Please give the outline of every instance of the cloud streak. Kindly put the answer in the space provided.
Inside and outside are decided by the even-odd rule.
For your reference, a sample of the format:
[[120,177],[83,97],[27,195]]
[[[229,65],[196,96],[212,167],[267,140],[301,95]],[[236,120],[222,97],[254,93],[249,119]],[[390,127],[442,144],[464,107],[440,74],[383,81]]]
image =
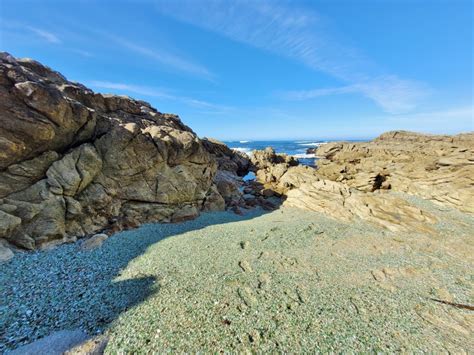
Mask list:
[[418,100],[425,96],[429,89],[423,85],[412,81],[402,80],[394,76],[383,76],[365,82],[338,87],[330,88],[321,88],[309,90],[289,91],[277,93],[278,97],[288,100],[303,101],[331,95],[352,94],[361,94],[374,101],[385,111],[392,114],[407,112],[416,108]]
[[416,107],[418,100],[426,94],[426,87],[414,81],[401,78],[393,74],[384,72],[356,49],[338,42],[328,29],[325,20],[315,13],[285,2],[253,1],[236,0],[232,2],[220,0],[201,2],[190,0],[173,1],[159,0],[156,5],[159,12],[173,18],[219,34],[234,40],[266,51],[298,61],[310,68],[327,74],[345,83],[345,87],[323,91],[312,91],[313,97],[331,94],[352,93],[359,93],[370,99],[387,112],[394,113],[409,111]]
[[[69,39],[63,42],[56,34],[39,27],[20,22],[10,21],[6,21],[0,25],[0,30],[4,27],[14,29],[15,33],[25,36],[30,36],[32,32],[38,38],[51,44],[63,44],[71,42],[71,37],[90,44],[105,46],[111,43],[131,54],[149,58],[165,67],[213,82],[215,81],[215,75],[204,66],[182,56],[170,52],[163,48],[158,50],[148,45],[138,43],[137,41],[123,37],[120,34],[108,33],[102,30],[88,27],[70,20],[67,25],[62,28],[61,34]],[[94,54],[87,50],[65,46],[60,46],[64,49],[78,54],[86,58],[94,57]],[[64,30],[67,28],[73,28],[70,30]]]
[[162,49],[159,51],[153,49],[147,46],[140,45],[122,37],[110,34],[103,34],[104,36],[113,41],[120,46],[137,54],[148,57],[164,65],[189,74],[204,78],[204,79],[212,81],[214,80],[214,75],[205,67],[166,51]]
[[27,29],[48,42],[57,44],[61,43],[61,40],[54,34],[45,30],[39,28],[28,26],[27,25]]
[[145,86],[105,81],[92,80],[87,83],[91,87],[99,89],[106,89],[121,93],[129,93],[166,100],[176,101],[198,109],[203,109],[208,110],[209,113],[221,113],[233,110],[233,107],[215,104],[205,101],[185,96],[179,96],[169,93],[169,91],[165,89],[151,87]]

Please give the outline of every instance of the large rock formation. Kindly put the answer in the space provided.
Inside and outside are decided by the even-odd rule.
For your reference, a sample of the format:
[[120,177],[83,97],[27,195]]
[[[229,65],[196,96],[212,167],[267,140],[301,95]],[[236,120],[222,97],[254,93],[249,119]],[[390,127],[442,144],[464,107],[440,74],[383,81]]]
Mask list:
[[365,143],[340,142],[323,145],[317,149],[316,153],[320,158],[317,169],[303,166],[296,166],[290,157],[276,154],[272,149],[253,153],[252,162],[257,169],[257,178],[265,187],[285,196],[285,205],[308,209],[324,213],[339,220],[349,221],[355,218],[359,218],[394,231],[416,230],[428,233],[433,229],[429,226],[437,220],[429,213],[411,204],[408,200],[391,193],[391,190],[413,194],[467,212],[474,213],[474,134],[462,134],[455,136],[435,136],[406,132],[387,132],[371,142]]
[[390,189],[416,195],[467,212],[474,213],[474,133],[463,134],[452,136],[425,135],[411,132],[396,131],[383,134],[371,142],[361,143],[332,143],[321,146],[317,150],[317,155],[323,158],[318,161],[318,170],[319,174],[330,180],[342,182],[346,185],[367,192],[383,189]]
[[3,52],[0,56],[0,237],[22,248],[35,249],[53,241],[63,242],[106,229],[115,230],[151,221],[179,221],[197,216],[200,210],[224,209],[224,203],[213,182],[217,169],[217,162],[193,131],[182,123],[177,116],[160,113],[145,102],[131,99],[127,97],[97,94],[80,84],[67,81],[62,75],[30,59],[16,59]]
[[257,170],[257,179],[264,187],[284,196],[284,205],[311,210],[324,213],[331,217],[348,222],[357,218],[365,220],[377,226],[383,227],[393,231],[409,231],[432,232],[431,224],[437,221],[431,214],[411,204],[407,200],[397,196],[388,191],[377,189],[373,192],[359,190],[336,179],[332,180],[321,174],[318,170],[311,167],[298,165],[288,156],[276,154],[271,148],[264,151],[254,152],[252,162]]

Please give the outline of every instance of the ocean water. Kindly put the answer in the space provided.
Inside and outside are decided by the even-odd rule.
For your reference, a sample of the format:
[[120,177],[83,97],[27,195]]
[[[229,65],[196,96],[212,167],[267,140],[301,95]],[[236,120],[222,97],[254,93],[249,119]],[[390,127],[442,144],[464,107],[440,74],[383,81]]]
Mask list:
[[316,159],[314,154],[307,154],[306,152],[308,148],[315,148],[331,141],[315,140],[307,140],[285,141],[250,141],[243,140],[239,141],[226,141],[225,143],[231,148],[249,154],[254,150],[261,150],[271,146],[277,153],[284,153],[293,156],[299,160],[301,164],[312,166],[315,166]]

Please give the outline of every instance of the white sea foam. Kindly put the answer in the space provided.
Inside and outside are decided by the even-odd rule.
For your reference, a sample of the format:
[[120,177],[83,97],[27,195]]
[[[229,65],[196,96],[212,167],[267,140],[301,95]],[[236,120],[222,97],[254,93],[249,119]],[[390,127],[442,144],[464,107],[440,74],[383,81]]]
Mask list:
[[239,147],[235,148],[232,148],[233,150],[238,151],[242,153],[247,154],[249,156],[253,155],[252,154],[252,150],[251,148],[243,147]]
[[299,154],[295,154],[292,156],[298,159],[308,159],[315,158],[315,154],[308,154],[303,153]]
[[244,143],[248,143],[251,142],[246,140],[242,140],[238,142],[244,144]]
[[310,143],[301,143],[298,145],[302,146],[317,147],[321,145],[327,144],[327,142],[314,142]]

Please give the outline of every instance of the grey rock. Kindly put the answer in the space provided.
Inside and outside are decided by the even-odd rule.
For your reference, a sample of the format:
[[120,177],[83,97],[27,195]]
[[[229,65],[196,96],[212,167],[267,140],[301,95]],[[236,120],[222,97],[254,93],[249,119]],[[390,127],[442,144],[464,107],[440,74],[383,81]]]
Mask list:
[[20,347],[10,352],[11,355],[60,355],[84,342],[88,339],[88,335],[83,330],[77,329],[75,330],[63,330],[55,332],[45,337],[34,342]]

